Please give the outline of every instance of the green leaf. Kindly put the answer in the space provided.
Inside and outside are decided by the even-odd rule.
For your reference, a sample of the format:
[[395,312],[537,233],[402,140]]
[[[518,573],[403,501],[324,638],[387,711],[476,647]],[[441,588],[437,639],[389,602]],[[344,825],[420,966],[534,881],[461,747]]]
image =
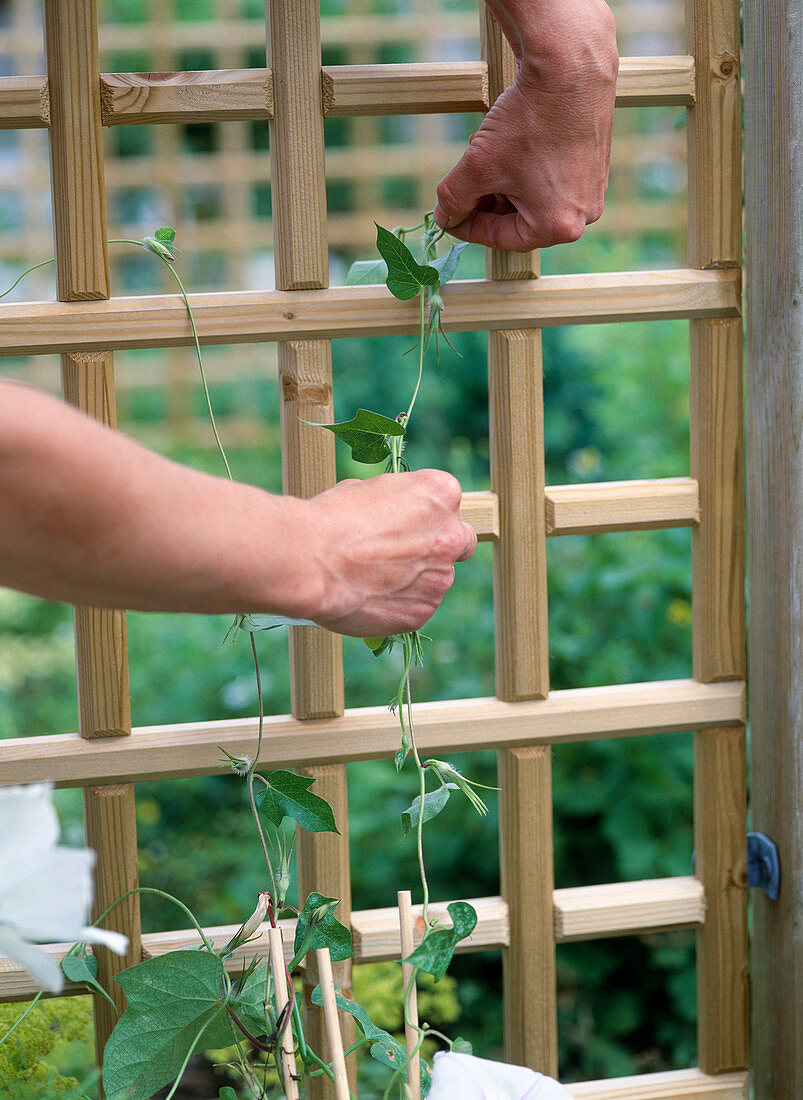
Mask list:
[[176,236],[176,231],[171,227],[167,226],[155,229],[153,236],[172,250]]
[[400,745],[395,754],[394,762],[397,772],[401,771],[408,756],[410,751],[409,742],[409,737],[406,728],[402,728],[401,741]]
[[468,245],[468,242],[460,242],[453,245],[445,255],[431,262],[431,266],[439,272],[439,281],[438,285],[441,287],[451,280],[455,273],[462,253]]
[[439,928],[430,933],[405,961],[432,975],[437,982],[444,976],[453,956],[457,943],[471,934],[477,924],[477,914],[473,907],[465,902],[453,902],[446,908],[453,921],[453,929]]
[[[258,1037],[264,1034],[275,1025],[275,1011],[271,1002],[272,990],[272,983],[269,976],[269,968],[267,960],[256,966],[246,977],[242,987],[231,997],[231,1007],[238,1017],[252,1033]],[[266,1005],[268,1017],[266,1022]]]
[[219,1100],[239,1100],[235,1091],[231,1086],[223,1086],[219,1093]]
[[86,985],[96,993],[102,996],[114,1006],[114,1002],[107,992],[97,980],[98,960],[94,955],[88,954],[79,955],[73,954],[63,957],[61,964],[62,970],[68,980]]
[[290,817],[304,829],[311,832],[338,832],[332,809],[324,799],[307,790],[315,780],[284,770],[271,772],[267,777],[268,787],[263,788],[257,797],[261,812],[277,827],[281,825],[283,818]]
[[345,285],[349,286],[364,285],[375,285],[385,283],[388,276],[388,267],[385,261],[381,260],[359,261],[352,264],[346,277]]
[[[364,1007],[357,1002],[347,999],[336,987],[336,1002],[339,1010],[352,1016],[364,1036],[371,1042],[370,1053],[375,1060],[394,1069],[402,1068],[406,1060],[406,1053],[402,1044],[387,1032],[373,1023]],[[322,1007],[323,1001],[320,984],[313,991],[311,997],[312,1004]],[[401,1070],[406,1081],[406,1069]]]
[[334,424],[314,424],[331,431],[351,448],[352,457],[357,461],[368,464],[382,462],[389,456],[390,450],[386,441],[386,436],[404,436],[405,428],[395,420],[360,408],[352,420]]
[[[458,789],[456,784],[450,784],[424,794],[423,817],[424,823],[434,818],[445,808],[452,790]],[[412,827],[417,826],[420,812],[421,799],[418,795],[413,801],[410,807],[401,813],[401,826],[403,835],[407,835]]]
[[451,1044],[451,1050],[456,1053],[473,1054],[473,1046],[469,1041],[461,1037],[457,1037]]
[[199,1051],[233,1045],[234,1037],[221,996],[224,980],[224,965],[218,957],[202,951],[177,951],[148,960],[122,972],[116,978],[127,997],[128,1005],[106,1044],[103,1062],[103,1085],[108,1096],[121,1092],[127,1100],[147,1100],[158,1089],[174,1079],[199,1033],[204,1030]]
[[377,248],[389,268],[386,284],[393,295],[399,300],[408,300],[416,296],[425,287],[437,287],[439,283],[439,272],[432,266],[418,264],[409,248],[396,236],[377,224]]
[[294,952],[296,956],[309,950],[328,947],[333,961],[342,961],[354,956],[351,932],[336,919],[333,911],[339,903],[338,899],[326,897],[317,892],[311,892],[298,916],[294,944]]
[[311,626],[318,627],[316,623],[310,620],[277,615],[242,615],[237,625],[239,629],[252,633],[273,629],[284,626]]

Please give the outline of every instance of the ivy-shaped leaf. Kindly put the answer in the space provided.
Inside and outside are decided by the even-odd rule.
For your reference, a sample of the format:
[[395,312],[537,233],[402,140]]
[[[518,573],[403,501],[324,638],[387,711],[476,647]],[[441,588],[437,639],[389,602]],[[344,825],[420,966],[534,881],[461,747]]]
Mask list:
[[388,270],[386,284],[393,295],[400,300],[408,300],[414,297],[426,287],[436,288],[439,284],[439,273],[432,265],[419,265],[410,250],[400,239],[383,227],[377,225],[377,249],[387,264]]
[[[374,1024],[364,1007],[357,1002],[346,998],[336,987],[336,1002],[339,1010],[352,1016],[363,1035],[371,1042],[370,1055],[377,1061],[394,1069],[402,1068],[406,1060],[406,1052],[402,1044],[386,1031]],[[312,991],[311,1003],[320,1007],[324,1004],[320,985]],[[402,1070],[406,1081],[406,1071]]]
[[308,951],[328,947],[333,961],[342,961],[354,956],[351,931],[339,922],[334,915],[334,910],[339,903],[338,899],[326,897],[317,892],[311,892],[298,916],[294,944],[294,954],[297,959]]
[[404,436],[405,428],[397,421],[380,414],[360,409],[352,420],[334,424],[314,424],[330,431],[349,446],[354,460],[368,464],[383,462],[391,453],[386,440],[386,436]]
[[432,975],[437,982],[444,976],[452,959],[457,943],[471,934],[477,923],[477,914],[473,907],[465,902],[453,902],[447,906],[447,910],[453,921],[453,929],[439,928],[430,933],[405,961]]
[[435,268],[439,274],[439,287],[443,286],[452,279],[455,274],[462,253],[468,245],[468,242],[458,242],[452,246],[446,254],[431,262],[431,266]]
[[[459,789],[456,784],[450,783],[433,791],[424,793],[423,818],[424,823],[436,817],[445,807],[449,799],[451,790]],[[418,795],[413,801],[410,807],[401,813],[401,823],[402,833],[406,836],[412,827],[417,827],[420,811],[421,799]]]
[[113,1000],[97,980],[98,960],[93,954],[69,954],[62,959],[61,968],[67,979],[72,982],[84,984],[107,1000],[116,1008]]
[[271,772],[267,777],[268,786],[263,788],[257,796],[260,810],[274,826],[279,827],[285,817],[290,817],[306,830],[312,832],[332,832],[339,833],[331,807],[325,800],[307,789],[313,784],[314,780],[285,770]]
[[116,978],[126,995],[128,1006],[115,1027],[105,1047],[103,1062],[103,1085],[107,1095],[122,1094],[128,1100],[148,1100],[157,1089],[175,1079],[187,1054],[202,1031],[200,1050],[230,1046],[234,1043],[234,1036],[220,995],[224,980],[223,962],[216,956],[202,951],[177,951],[148,960],[122,972]]
[[352,264],[346,276],[345,285],[349,286],[382,284],[386,282],[388,275],[388,267],[385,261],[381,260],[357,261]]

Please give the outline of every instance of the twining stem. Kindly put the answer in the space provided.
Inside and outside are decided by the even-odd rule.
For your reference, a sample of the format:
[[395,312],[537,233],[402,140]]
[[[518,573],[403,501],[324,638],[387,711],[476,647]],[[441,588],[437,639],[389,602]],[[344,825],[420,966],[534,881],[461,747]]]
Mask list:
[[138,887],[130,890],[121,895],[107,907],[101,915],[92,922],[93,926],[98,926],[105,918],[111,912],[123,901],[131,895],[145,893],[163,897],[171,901],[184,911],[189,917],[200,936],[204,945],[210,953],[215,954],[214,946],[189,908],[182,902],[171,894],[156,888]]
[[0,1039],[0,1047],[6,1041],[23,1021],[44,994],[41,989],[31,1001],[28,1005],[25,1010],[8,1030]]
[[55,257],[52,257],[30,267],[21,273],[11,286],[5,291],[0,294],[0,299],[11,293],[24,277],[28,274],[36,270],[55,262]]
[[[258,704],[258,739],[255,757],[247,773],[247,785],[250,805],[263,851],[271,883],[271,895],[275,902],[278,898],[276,878],[254,795],[254,782],[255,770],[259,761],[262,746],[264,726],[264,706],[258,657],[254,633],[250,632],[250,637],[257,688]],[[271,923],[275,928],[275,916],[272,906],[269,912]]]
[[200,1030],[193,1041],[189,1049],[179,1070],[178,1074],[170,1091],[165,1098],[165,1100],[171,1100],[179,1086],[185,1072],[188,1064],[198,1045],[204,1033],[210,1025],[211,1019]]
[[429,928],[428,912],[429,900],[429,891],[424,860],[423,839],[424,810],[426,790],[426,771],[422,766],[418,751],[415,734],[412,709],[412,699],[409,670],[406,677],[406,700],[408,720],[408,732],[411,749],[418,773],[419,779],[419,810],[417,822],[417,849],[419,868],[423,894],[423,904],[422,913],[425,926]]
[[425,309],[426,305],[424,293],[419,294],[420,308],[419,362],[417,379],[415,387],[405,418],[405,426],[409,423],[410,417],[416,401],[422,380],[425,349],[425,330],[426,314]]

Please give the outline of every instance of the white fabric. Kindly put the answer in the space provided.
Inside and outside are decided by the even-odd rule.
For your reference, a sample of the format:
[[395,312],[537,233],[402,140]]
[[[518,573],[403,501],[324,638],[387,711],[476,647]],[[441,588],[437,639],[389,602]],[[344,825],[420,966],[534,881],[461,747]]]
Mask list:
[[60,992],[64,984],[60,968],[44,951],[32,945],[35,941],[72,943],[83,941],[105,945],[118,954],[124,954],[128,945],[127,937],[117,932],[85,926],[92,898],[92,873],[96,855],[91,849],[75,849],[58,846],[59,827],[49,784],[37,784],[27,787],[11,787],[0,790],[0,953],[24,966],[39,986],[53,993]]
[[452,1052],[440,1052],[435,1055],[432,1083],[428,1095],[428,1100],[522,1100],[571,1100],[571,1094],[555,1080],[525,1068],[487,1060],[465,1054]]

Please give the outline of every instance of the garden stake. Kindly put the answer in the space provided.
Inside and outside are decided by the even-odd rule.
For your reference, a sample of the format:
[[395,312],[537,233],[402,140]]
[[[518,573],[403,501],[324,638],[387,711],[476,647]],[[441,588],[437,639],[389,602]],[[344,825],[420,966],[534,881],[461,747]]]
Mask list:
[[[418,1020],[417,993],[415,978],[417,968],[409,963],[402,961],[404,1017],[405,1027],[405,1041],[407,1056],[407,1079],[411,1100],[420,1100],[420,1032]],[[410,890],[398,891],[399,920],[402,960],[406,959],[414,950],[414,940],[411,895]]]
[[316,954],[329,1047],[331,1061],[334,1077],[336,1100],[350,1100],[350,1094],[336,1000],[331,961],[329,949],[324,947],[316,950]]
[[[278,927],[271,927],[268,931],[271,967],[273,975],[277,1016],[281,1017],[282,1013],[289,1001],[289,996],[281,931]],[[279,1061],[281,1065],[281,1074],[286,1100],[299,1100],[292,1028],[286,1027],[281,1038]]]

